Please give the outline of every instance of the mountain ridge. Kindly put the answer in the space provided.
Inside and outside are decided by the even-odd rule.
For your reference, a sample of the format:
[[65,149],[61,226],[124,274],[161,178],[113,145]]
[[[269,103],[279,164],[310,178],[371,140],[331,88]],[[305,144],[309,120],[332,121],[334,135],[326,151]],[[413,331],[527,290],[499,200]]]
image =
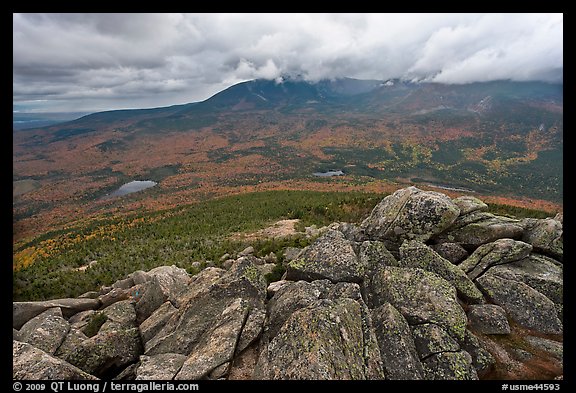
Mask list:
[[[308,101],[316,99],[336,99],[332,104],[337,104],[339,99],[373,93],[386,101],[388,94],[404,90],[416,90],[420,88],[428,94],[442,96],[442,91],[449,94],[451,90],[476,90],[474,99],[480,99],[503,90],[515,88],[516,98],[528,98],[537,93],[539,97],[550,99],[554,102],[561,105],[563,101],[562,84],[556,84],[545,82],[517,82],[505,80],[501,81],[478,82],[463,84],[417,83],[395,80],[380,81],[376,80],[363,80],[351,78],[338,78],[334,80],[323,80],[312,83],[301,80],[288,79],[278,83],[274,80],[258,79],[241,82],[216,93],[205,100],[168,106],[138,109],[119,109],[92,113],[75,120],[43,128],[54,128],[69,123],[75,123],[79,121],[92,120],[93,116],[120,115],[156,114],[177,115],[188,110],[196,110],[199,105],[207,106],[211,109],[229,110],[241,100],[247,98],[247,93],[257,103],[256,97],[265,102],[283,97],[296,96],[299,101]],[[375,99],[370,97],[370,102]],[[349,100],[344,103],[350,104]]]

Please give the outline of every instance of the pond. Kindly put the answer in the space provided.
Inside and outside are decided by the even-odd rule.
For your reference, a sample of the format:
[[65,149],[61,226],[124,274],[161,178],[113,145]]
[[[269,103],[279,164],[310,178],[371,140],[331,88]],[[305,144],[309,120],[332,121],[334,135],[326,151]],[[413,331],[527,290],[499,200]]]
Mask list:
[[116,190],[111,193],[108,197],[113,197],[124,196],[124,195],[140,191],[145,189],[150,188],[158,184],[157,182],[151,181],[132,181],[125,184],[120,187]]
[[313,173],[314,176],[321,177],[344,176],[344,172],[340,170],[328,170],[330,171],[322,172],[317,172]]

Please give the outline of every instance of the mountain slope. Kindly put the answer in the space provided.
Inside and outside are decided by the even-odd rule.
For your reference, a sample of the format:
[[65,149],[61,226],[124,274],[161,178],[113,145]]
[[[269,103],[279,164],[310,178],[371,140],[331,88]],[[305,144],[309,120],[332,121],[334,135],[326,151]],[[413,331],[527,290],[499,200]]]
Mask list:
[[[162,108],[100,112],[70,122],[44,128],[19,131],[13,134],[15,195],[14,202],[16,238],[32,231],[103,210],[126,209],[125,204],[155,209],[173,206],[183,200],[200,199],[237,191],[241,187],[294,187],[319,188],[321,183],[331,187],[380,187],[390,192],[395,184],[413,183],[453,188],[489,195],[520,199],[528,197],[561,204],[563,187],[563,107],[562,86],[542,83],[505,81],[462,85],[419,84],[397,81],[366,81],[343,79],[313,83],[288,78],[281,83],[264,80],[247,81],[233,86],[201,102]],[[99,199],[130,180],[153,180],[160,183],[157,187],[120,199]],[[338,178],[315,178],[311,174],[331,169],[342,170],[346,176]]]

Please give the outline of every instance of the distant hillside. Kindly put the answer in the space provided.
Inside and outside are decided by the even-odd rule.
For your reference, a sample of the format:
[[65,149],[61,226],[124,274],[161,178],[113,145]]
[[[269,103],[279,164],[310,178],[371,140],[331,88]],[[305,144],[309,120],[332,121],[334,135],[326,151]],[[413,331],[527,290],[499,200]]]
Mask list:
[[17,112],[13,112],[13,130],[17,130],[42,127],[45,127],[77,119],[88,114],[85,112],[63,112],[37,113]]
[[[120,211],[139,207],[153,210],[175,206],[184,201],[199,200],[235,192],[242,187],[255,189],[332,187],[337,188],[391,189],[396,185],[416,184],[517,200],[535,207],[550,203],[561,206],[563,190],[563,86],[536,82],[493,82],[462,85],[418,84],[399,81],[326,80],[314,83],[293,79],[281,81],[255,80],[237,84],[202,102],[160,108],[99,112],[59,125],[15,132],[13,145],[13,181],[34,181],[36,186],[14,198],[15,238],[43,231],[98,211]],[[153,180],[160,184],[156,187],[124,198],[101,201],[103,197],[130,180]],[[343,171],[344,175],[337,178],[318,178],[311,174],[329,170]]]

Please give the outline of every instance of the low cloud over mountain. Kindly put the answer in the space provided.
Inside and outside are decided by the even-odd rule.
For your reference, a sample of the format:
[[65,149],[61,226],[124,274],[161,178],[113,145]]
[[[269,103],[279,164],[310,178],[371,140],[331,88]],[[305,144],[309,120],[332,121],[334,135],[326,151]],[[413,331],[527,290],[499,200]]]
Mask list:
[[387,80],[393,78],[453,83],[508,79],[520,81],[535,80],[561,82],[563,67],[563,14],[79,14],[13,14],[13,101],[29,110],[58,111],[85,111],[167,105],[202,100],[234,83],[255,78],[275,79],[281,76],[299,76],[308,81],[346,76],[367,79]]

